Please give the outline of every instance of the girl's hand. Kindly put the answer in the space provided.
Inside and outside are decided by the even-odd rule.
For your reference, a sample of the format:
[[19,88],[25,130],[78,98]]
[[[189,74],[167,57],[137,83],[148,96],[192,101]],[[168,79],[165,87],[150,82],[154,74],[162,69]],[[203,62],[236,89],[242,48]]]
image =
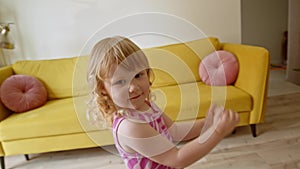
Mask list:
[[211,136],[214,132],[218,133],[222,138],[231,133],[239,121],[239,114],[230,110],[226,110],[222,107],[217,107],[216,105],[212,105],[209,110],[205,119],[205,123],[203,128],[202,129],[199,139],[199,143],[203,143],[207,141]]
[[[217,111],[219,111],[219,115],[217,123],[213,125],[217,127],[216,128],[215,131],[219,134],[224,137],[232,132],[238,123],[239,123],[240,119],[238,113],[234,112],[231,110],[225,110],[225,109],[221,107],[222,108],[217,108],[216,112]],[[215,120],[214,121],[215,123]]]

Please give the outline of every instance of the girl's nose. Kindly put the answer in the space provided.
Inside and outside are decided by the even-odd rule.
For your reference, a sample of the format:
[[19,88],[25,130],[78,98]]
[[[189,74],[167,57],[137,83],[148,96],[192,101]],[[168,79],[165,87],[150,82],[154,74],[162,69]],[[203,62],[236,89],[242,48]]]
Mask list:
[[129,86],[129,91],[130,93],[134,92],[137,88],[137,85],[134,81],[136,80],[132,80],[132,81]]

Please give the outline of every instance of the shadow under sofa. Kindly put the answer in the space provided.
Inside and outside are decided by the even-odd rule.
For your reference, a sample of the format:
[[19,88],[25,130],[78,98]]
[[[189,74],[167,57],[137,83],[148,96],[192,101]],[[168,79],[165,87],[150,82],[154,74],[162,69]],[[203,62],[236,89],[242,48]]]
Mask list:
[[[239,126],[251,125],[252,135],[256,136],[255,125],[263,122],[266,105],[267,85],[269,70],[269,53],[265,48],[240,44],[222,43],[216,38],[210,37],[184,43],[180,43],[143,49],[148,58],[155,76],[151,91],[156,95],[155,102],[175,121],[192,120],[198,118],[204,118],[207,111],[212,102],[222,105],[239,113],[241,118]],[[90,125],[86,119],[85,104],[87,89],[85,76],[87,57],[82,56],[78,57],[48,60],[30,60],[18,61],[12,65],[0,68],[0,85],[9,77],[15,74],[22,74],[32,76],[40,80],[46,87],[48,94],[47,102],[40,107],[21,113],[13,113],[0,103],[0,147],[1,167],[5,169],[4,157],[12,155],[29,154],[76,149],[87,148],[114,144],[110,129],[102,130]],[[203,58],[215,50],[224,50],[233,53],[237,59],[239,66],[239,70],[237,78],[233,84],[224,86],[211,86],[202,82],[199,73],[199,65]]]

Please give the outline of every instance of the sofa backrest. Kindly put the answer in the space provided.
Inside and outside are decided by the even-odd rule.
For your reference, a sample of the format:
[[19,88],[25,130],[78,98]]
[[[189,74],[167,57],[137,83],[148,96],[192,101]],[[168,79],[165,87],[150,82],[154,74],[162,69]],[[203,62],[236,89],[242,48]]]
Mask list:
[[154,87],[158,87],[172,85],[187,83],[196,81],[200,82],[201,80],[199,76],[199,65],[202,59],[207,55],[211,53],[216,50],[220,49],[220,44],[217,38],[210,37],[187,42],[168,45],[144,49],[143,50],[149,60],[150,66],[153,70],[155,75],[153,84],[151,85]]
[[15,74],[21,74],[33,76],[37,78],[42,81],[47,89],[49,99],[54,99],[72,97],[73,75],[76,64],[77,57],[70,58],[57,59],[47,60],[30,60],[18,61],[12,65]]
[[[210,37],[212,38],[205,38],[183,43],[180,43],[163,46],[153,47],[154,48],[143,49],[149,61],[150,65],[154,72],[155,76],[154,82],[152,86],[155,87],[181,84],[190,82],[201,81],[198,71],[201,59],[215,50],[220,49],[220,44],[217,38]],[[71,58],[67,58],[47,60],[30,60],[18,61],[12,65],[14,74],[21,74],[33,76],[42,81],[47,89],[49,99],[54,99],[70,97],[87,94],[88,89],[86,81],[86,71],[87,57],[73,57]]]

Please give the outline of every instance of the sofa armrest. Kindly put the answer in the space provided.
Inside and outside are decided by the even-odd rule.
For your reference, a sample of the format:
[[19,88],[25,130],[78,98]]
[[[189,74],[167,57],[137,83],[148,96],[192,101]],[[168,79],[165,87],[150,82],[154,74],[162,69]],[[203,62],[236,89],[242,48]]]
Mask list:
[[268,89],[269,68],[269,64],[270,60],[269,51],[262,47],[253,46],[238,44],[222,43],[222,49],[228,51],[232,53],[237,57],[239,64],[239,73],[236,81],[234,85],[239,88],[243,90],[252,96],[253,102],[253,107],[250,113],[250,117],[249,122],[251,124],[255,124],[263,122],[266,106],[267,93]]
[[[0,87],[2,83],[6,78],[7,78],[12,75],[13,75],[13,70],[11,66],[7,66],[5,67],[1,67],[0,70]],[[1,101],[1,97],[0,100],[0,121],[1,121],[7,117],[8,115],[9,117],[10,111],[4,107]]]

